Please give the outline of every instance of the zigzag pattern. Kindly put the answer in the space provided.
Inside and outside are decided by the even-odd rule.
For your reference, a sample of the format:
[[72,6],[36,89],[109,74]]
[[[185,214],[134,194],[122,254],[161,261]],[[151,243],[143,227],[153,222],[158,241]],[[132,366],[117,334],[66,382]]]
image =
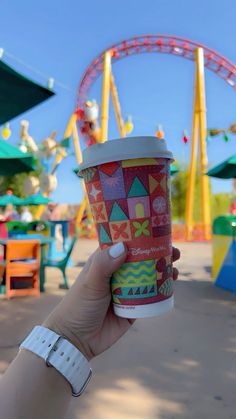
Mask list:
[[113,274],[113,284],[127,285],[128,284],[137,285],[141,285],[141,283],[153,284],[156,280],[156,272],[155,263],[156,262],[153,260],[138,263],[127,263],[123,265],[120,269]]

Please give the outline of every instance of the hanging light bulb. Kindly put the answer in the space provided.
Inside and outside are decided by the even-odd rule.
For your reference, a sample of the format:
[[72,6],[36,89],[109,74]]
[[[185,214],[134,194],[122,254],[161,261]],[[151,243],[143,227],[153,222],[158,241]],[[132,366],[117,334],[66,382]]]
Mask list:
[[156,137],[160,139],[164,139],[164,132],[161,125],[159,123],[158,127],[158,131],[157,129],[155,136],[156,134]]
[[10,128],[9,123],[6,123],[3,128],[1,132],[2,138],[5,140],[9,140],[7,139],[11,136],[11,132]]
[[185,129],[183,132],[183,136],[182,141],[183,139],[184,144],[187,144],[189,140],[187,133],[187,132]]
[[225,142],[228,142],[229,141],[229,137],[228,136],[225,131],[223,137],[223,138]]
[[134,127],[132,120],[132,117],[129,115],[126,120],[125,122],[125,126],[124,124],[125,128],[126,134],[130,134],[133,131]]

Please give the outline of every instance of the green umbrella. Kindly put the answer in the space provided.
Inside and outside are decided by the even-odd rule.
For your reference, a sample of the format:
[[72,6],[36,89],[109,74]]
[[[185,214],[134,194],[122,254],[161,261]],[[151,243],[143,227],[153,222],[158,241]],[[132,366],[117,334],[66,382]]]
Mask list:
[[3,140],[0,140],[0,176],[11,176],[19,173],[26,172],[34,171],[36,169],[35,164],[35,158],[32,154],[24,153],[16,147]]
[[37,195],[32,195],[22,200],[23,201],[23,205],[46,205],[51,202],[52,202],[51,199],[40,194],[35,194]]
[[179,170],[175,164],[174,163],[170,165],[170,174],[173,175],[179,172]]
[[206,173],[208,176],[220,178],[225,179],[229,179],[236,178],[236,154],[229,158],[211,169]]
[[15,205],[15,206],[19,205],[18,206],[22,205],[23,200],[20,198],[12,194],[6,194],[2,196],[0,196],[0,206],[5,206],[9,204]]
[[1,125],[42,102],[49,98],[55,94],[52,90],[45,88],[25,77],[21,74],[17,72],[12,68],[0,60],[0,125]]

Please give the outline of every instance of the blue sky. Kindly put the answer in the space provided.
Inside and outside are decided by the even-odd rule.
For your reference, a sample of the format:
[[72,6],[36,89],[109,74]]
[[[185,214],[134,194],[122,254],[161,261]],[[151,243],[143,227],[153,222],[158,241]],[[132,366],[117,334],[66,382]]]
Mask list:
[[[11,122],[12,135],[9,141],[14,143],[18,142],[20,121],[22,118],[30,120],[30,134],[39,142],[54,129],[58,131],[58,139],[62,138],[71,113],[74,111],[77,89],[83,73],[94,57],[112,44],[132,36],[146,34],[171,34],[188,38],[214,49],[232,61],[236,63],[236,51],[235,47],[236,31],[235,18],[236,6],[234,0],[223,1],[217,0],[147,0],[143,1],[135,0],[103,0],[86,2],[79,0],[43,0],[36,2],[29,0],[15,1],[1,0],[0,46],[6,51],[5,61],[26,75],[43,84],[47,85],[47,76],[55,79],[56,96]],[[113,69],[119,93],[123,116],[132,115],[135,127],[133,135],[154,135],[158,122],[163,125],[169,147],[179,161],[188,161],[190,152],[190,143],[186,146],[181,142],[183,128],[191,134],[194,70],[194,64],[184,59],[162,54],[145,54],[128,58],[117,63]],[[220,78],[206,70],[207,117],[209,127],[227,127],[236,120],[236,92]],[[58,171],[59,186],[53,195],[56,202],[80,203],[82,193],[80,182],[71,171],[77,164],[74,157],[69,157],[61,165]],[[236,137],[231,136],[231,140],[227,144],[220,138],[213,140],[208,146],[208,159],[212,166],[236,152]],[[213,180],[213,191],[231,191],[231,181]],[[112,112],[109,130],[109,138],[118,138],[118,133]],[[100,78],[91,90],[91,97],[100,101]],[[30,66],[25,66],[15,59],[16,58]],[[37,74],[30,67],[37,69]]]

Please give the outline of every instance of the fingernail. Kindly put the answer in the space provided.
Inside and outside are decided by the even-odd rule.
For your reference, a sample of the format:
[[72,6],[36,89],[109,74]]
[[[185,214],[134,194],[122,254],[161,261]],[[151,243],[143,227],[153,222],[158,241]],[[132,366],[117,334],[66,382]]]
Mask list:
[[109,255],[113,258],[117,258],[119,257],[124,253],[125,249],[124,244],[121,242],[118,243],[110,247],[108,253],[109,251]]

